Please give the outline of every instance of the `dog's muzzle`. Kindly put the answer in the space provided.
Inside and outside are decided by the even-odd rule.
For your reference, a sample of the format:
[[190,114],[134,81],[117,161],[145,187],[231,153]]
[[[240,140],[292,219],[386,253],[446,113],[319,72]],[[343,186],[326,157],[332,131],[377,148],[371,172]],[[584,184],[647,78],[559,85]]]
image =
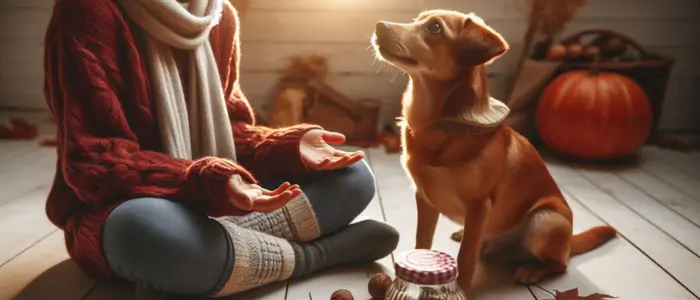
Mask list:
[[379,39],[380,39],[386,36],[390,35],[391,27],[387,22],[386,22],[381,21],[376,23],[375,29],[375,33]]

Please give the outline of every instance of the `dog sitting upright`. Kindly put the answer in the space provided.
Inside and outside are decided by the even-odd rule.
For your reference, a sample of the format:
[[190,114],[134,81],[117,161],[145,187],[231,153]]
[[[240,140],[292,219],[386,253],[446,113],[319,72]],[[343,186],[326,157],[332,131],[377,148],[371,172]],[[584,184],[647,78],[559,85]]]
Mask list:
[[480,255],[512,262],[522,262],[514,273],[518,282],[529,284],[538,282],[548,275],[565,272],[570,256],[592,250],[615,236],[615,230],[608,226],[596,227],[577,235],[572,235],[572,212],[537,151],[528,141],[503,122],[509,112],[506,105],[490,97],[485,66],[503,55],[510,48],[504,39],[475,15],[443,10],[432,10],[421,13],[412,23],[378,22],[372,40],[376,57],[405,71],[411,77],[403,98],[402,121],[403,166],[415,185],[417,219],[416,248],[431,249],[439,212],[464,227],[458,257],[459,285],[468,294],[471,290],[471,281]]

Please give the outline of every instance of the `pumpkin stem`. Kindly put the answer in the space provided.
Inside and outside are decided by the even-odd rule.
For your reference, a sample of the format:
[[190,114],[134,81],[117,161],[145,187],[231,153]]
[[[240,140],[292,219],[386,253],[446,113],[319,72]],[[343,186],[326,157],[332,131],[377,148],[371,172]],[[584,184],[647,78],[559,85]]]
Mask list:
[[594,56],[593,61],[591,67],[591,74],[594,76],[598,75],[600,71],[600,65],[601,57],[600,52]]

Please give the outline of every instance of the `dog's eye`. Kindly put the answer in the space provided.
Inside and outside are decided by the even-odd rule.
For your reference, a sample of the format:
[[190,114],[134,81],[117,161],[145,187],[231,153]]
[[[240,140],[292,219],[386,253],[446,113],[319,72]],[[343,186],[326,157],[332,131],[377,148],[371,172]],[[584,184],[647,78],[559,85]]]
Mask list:
[[427,33],[432,34],[434,35],[439,34],[442,32],[442,28],[439,22],[435,21],[430,21],[425,24],[424,27]]

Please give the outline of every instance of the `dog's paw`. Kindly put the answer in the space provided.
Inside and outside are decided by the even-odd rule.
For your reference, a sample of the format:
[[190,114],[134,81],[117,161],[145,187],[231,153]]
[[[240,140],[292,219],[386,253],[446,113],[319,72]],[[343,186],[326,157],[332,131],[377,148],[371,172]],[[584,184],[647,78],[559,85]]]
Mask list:
[[463,229],[461,229],[457,231],[453,233],[452,232],[451,239],[457,242],[461,242],[464,233]]
[[551,273],[549,269],[543,265],[535,264],[526,264],[519,267],[514,274],[514,278],[516,282],[520,284],[529,285],[536,284],[542,281],[542,279]]

